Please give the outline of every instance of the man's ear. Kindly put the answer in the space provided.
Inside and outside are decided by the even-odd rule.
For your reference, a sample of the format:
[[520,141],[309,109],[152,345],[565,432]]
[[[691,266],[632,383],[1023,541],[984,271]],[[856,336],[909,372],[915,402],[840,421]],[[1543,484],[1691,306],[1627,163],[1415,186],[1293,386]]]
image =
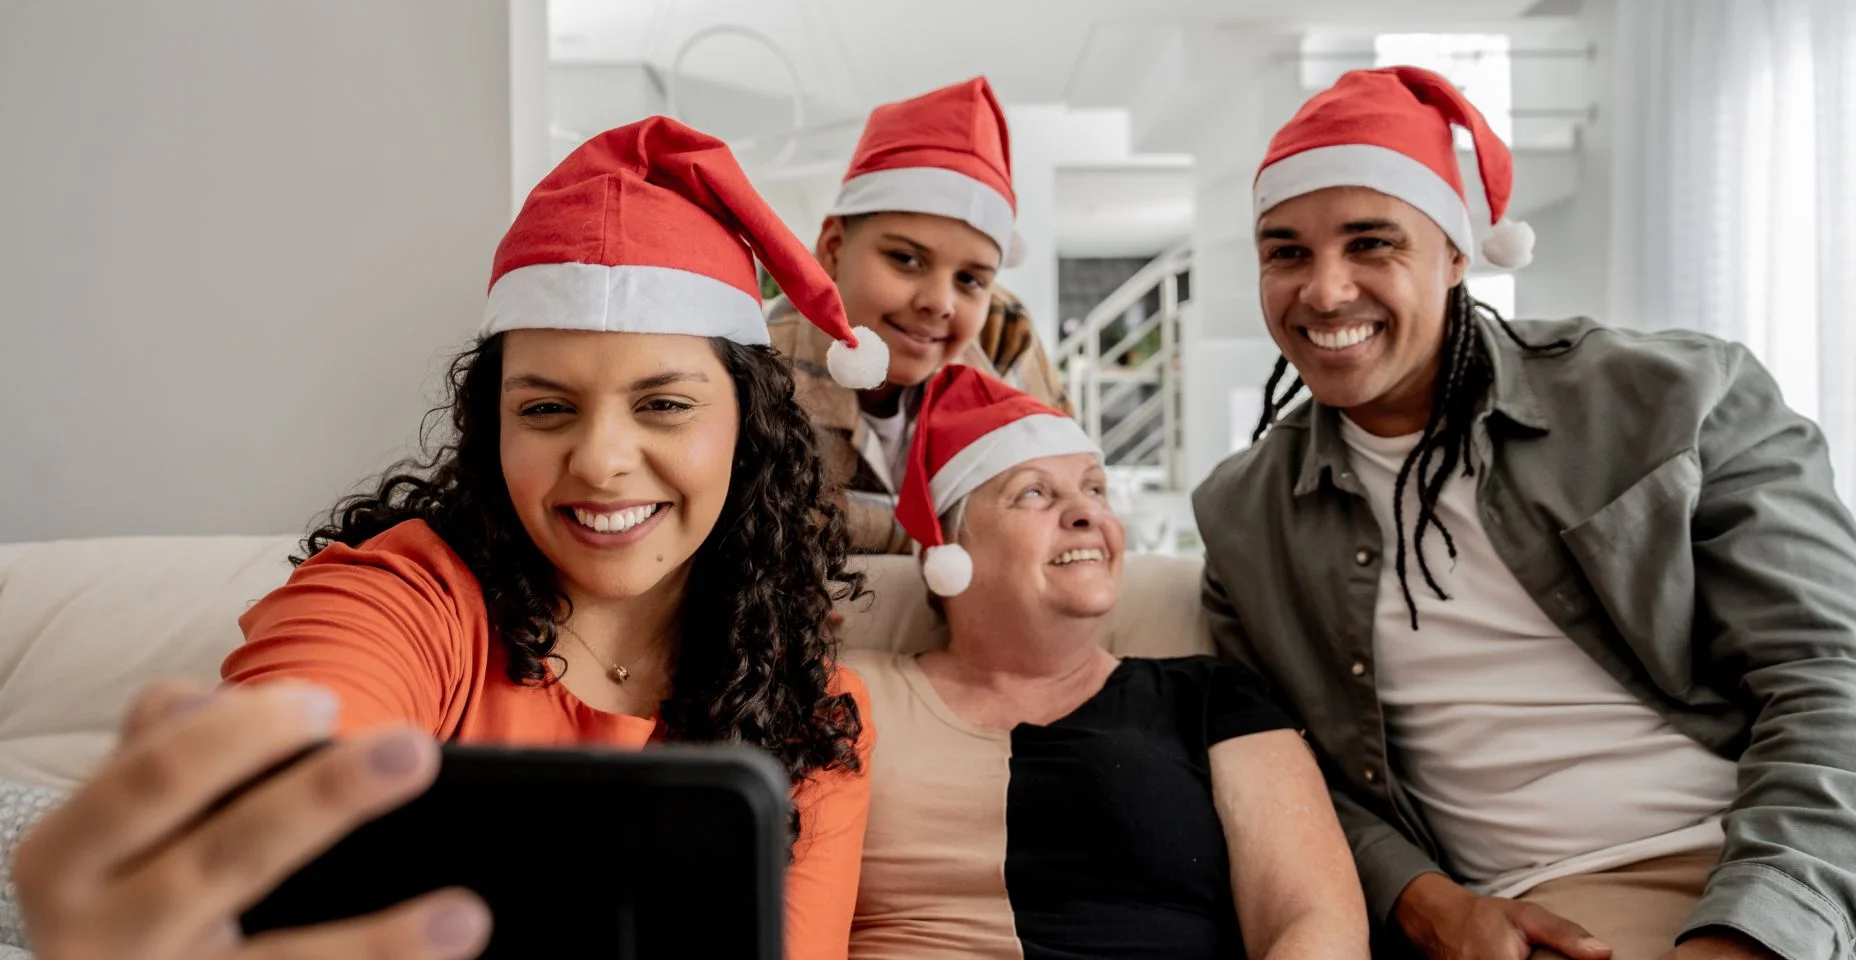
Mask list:
[[1452,259],[1450,269],[1450,282],[1445,289],[1451,289],[1463,283],[1470,265],[1470,257],[1452,245],[1451,247]]

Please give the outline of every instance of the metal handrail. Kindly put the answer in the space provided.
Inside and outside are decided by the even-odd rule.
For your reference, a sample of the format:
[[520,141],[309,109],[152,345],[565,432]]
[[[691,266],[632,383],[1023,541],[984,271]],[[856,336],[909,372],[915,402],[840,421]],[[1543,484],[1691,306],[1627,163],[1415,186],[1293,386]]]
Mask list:
[[1160,385],[1163,372],[1161,365],[1169,359],[1162,350],[1133,368],[1124,368],[1127,375],[1113,378],[1114,388],[1100,393],[1100,405],[1105,410],[1113,409],[1124,399],[1143,385]]
[[1189,243],[1181,243],[1157,256],[1088,313],[1079,329],[1063,340],[1055,353],[1059,362],[1082,351],[1087,342],[1109,324],[1117,320],[1160,284],[1165,276],[1178,274],[1191,264],[1191,248]]
[[[1080,327],[1061,342],[1053,357],[1064,372],[1079,422],[1104,453],[1110,467],[1145,465],[1156,453],[1165,483],[1171,489],[1179,484],[1181,389],[1177,374],[1180,347],[1179,328],[1183,314],[1179,279],[1192,265],[1191,244],[1182,242],[1155,257],[1087,313]],[[1114,344],[1104,348],[1103,338],[1114,325],[1126,323],[1132,310],[1157,292],[1160,302],[1159,310],[1122,331]],[[1114,365],[1158,330],[1161,345],[1155,353],[1128,367]],[[1146,385],[1157,389],[1126,413],[1114,417],[1105,434],[1103,421]]]
[[1150,433],[1137,447],[1123,455],[1120,459],[1128,463],[1138,465],[1144,462],[1148,457],[1157,451],[1161,452],[1161,458],[1163,465],[1165,460],[1164,452],[1160,449],[1166,437],[1164,432],[1157,431]]
[[1163,313],[1156,313],[1136,326],[1114,345],[1101,353],[1104,362],[1112,364],[1123,356],[1165,320]]
[[1139,428],[1163,415],[1164,394],[1157,392],[1152,396],[1145,400],[1102,437],[1101,445],[1105,453],[1111,453],[1123,446],[1139,434]]

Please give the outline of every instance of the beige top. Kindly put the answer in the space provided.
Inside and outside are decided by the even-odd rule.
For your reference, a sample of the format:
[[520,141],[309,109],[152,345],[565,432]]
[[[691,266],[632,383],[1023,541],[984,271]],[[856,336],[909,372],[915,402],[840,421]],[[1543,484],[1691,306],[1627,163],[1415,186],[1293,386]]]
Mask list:
[[870,770],[872,793],[850,947],[851,960],[1023,959],[1005,883],[1007,789],[1010,771],[1011,734],[960,720],[936,693],[914,656],[861,650],[846,652],[843,662],[862,677],[869,692],[874,724],[879,733]]
[[[1541,882],[1679,854],[1720,851],[1724,837],[1721,818],[1736,794],[1736,765],[1683,734],[1576,645],[1533,600],[1494,548],[1476,505],[1477,476],[1451,471],[1435,506],[1455,542],[1454,558],[1439,535],[1422,543],[1431,571],[1450,600],[1441,600],[1424,585],[1414,561],[1406,568],[1423,629],[1413,631],[1394,563],[1382,563],[1374,638],[1374,668],[1388,736],[1408,789],[1460,878],[1480,894],[1513,898]],[[1386,557],[1398,549],[1393,503],[1398,473],[1420,436],[1375,437],[1342,416],[1340,433],[1384,535]],[[1405,490],[1406,543],[1412,542],[1418,510],[1415,489]]]

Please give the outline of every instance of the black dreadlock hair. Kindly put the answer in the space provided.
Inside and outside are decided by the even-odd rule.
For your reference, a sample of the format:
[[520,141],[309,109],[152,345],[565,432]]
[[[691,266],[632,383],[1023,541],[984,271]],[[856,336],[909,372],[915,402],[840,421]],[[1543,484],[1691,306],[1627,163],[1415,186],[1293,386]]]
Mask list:
[[[1565,339],[1541,345],[1527,343],[1495,309],[1471,296],[1465,283],[1451,289],[1446,309],[1446,324],[1430,413],[1418,443],[1405,460],[1397,476],[1394,494],[1394,521],[1397,528],[1396,570],[1414,631],[1418,628],[1417,608],[1407,578],[1407,551],[1404,516],[1405,492],[1415,473],[1418,490],[1418,519],[1410,543],[1425,583],[1442,601],[1450,599],[1436,581],[1419,545],[1433,526],[1444,539],[1450,559],[1458,556],[1454,539],[1436,513],[1436,503],[1449,476],[1460,462],[1464,476],[1474,476],[1471,424],[1492,382],[1492,365],[1477,332],[1476,314],[1485,315],[1519,346],[1530,351],[1551,351],[1571,346]],[[1299,375],[1279,398],[1276,391],[1291,367],[1286,357],[1280,357],[1266,386],[1264,408],[1252,440],[1258,442],[1305,386]]]

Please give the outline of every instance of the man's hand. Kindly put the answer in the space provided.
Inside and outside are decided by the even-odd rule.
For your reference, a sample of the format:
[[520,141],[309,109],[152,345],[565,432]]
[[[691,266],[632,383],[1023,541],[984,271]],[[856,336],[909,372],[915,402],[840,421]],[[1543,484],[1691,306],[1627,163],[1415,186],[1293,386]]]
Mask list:
[[1710,933],[1694,937],[1684,942],[1665,954],[1661,960],[1777,960],[1777,956],[1756,941],[1730,930],[1716,930],[1710,927]]
[[[1394,908],[1394,918],[1410,940],[1432,960],[1527,960],[1536,946],[1551,948],[1574,960],[1608,960],[1612,950],[1576,924],[1537,905],[1509,899],[1479,896],[1438,873],[1422,874],[1405,889]],[[1699,955],[1679,960],[1717,960]]]

